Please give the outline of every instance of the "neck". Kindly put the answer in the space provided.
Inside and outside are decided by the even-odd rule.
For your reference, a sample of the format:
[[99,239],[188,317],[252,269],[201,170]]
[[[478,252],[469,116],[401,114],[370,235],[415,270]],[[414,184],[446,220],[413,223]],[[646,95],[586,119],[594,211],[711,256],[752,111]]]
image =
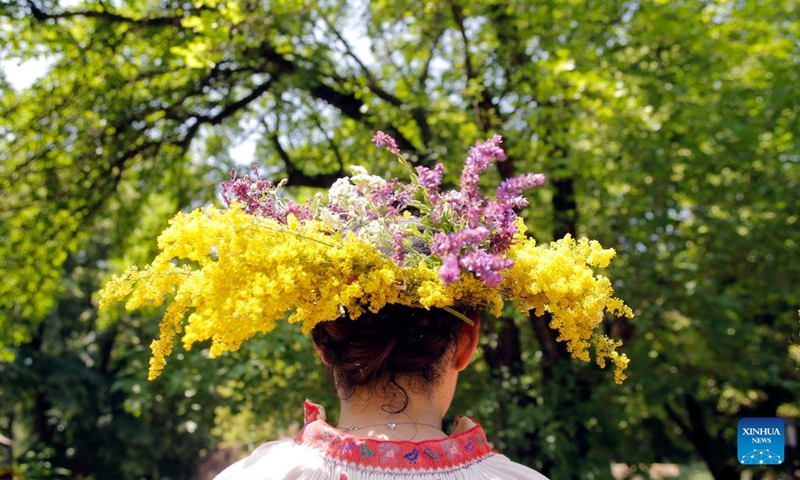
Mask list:
[[442,419],[447,409],[445,398],[435,390],[430,395],[416,394],[404,386],[409,396],[409,403],[401,413],[393,413],[393,407],[399,407],[399,395],[386,397],[375,392],[358,392],[341,402],[341,411],[338,425],[340,429],[347,429],[349,434],[363,438],[374,438],[386,440],[397,440],[416,441],[445,438],[446,434],[441,429]]

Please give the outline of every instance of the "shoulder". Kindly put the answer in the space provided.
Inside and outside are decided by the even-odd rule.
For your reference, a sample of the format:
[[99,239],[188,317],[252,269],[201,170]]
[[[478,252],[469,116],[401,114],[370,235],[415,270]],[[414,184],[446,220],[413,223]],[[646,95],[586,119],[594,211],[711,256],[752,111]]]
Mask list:
[[[518,463],[512,461],[507,457],[493,450],[492,453],[474,466],[475,472],[480,471],[482,476],[479,478],[499,478],[512,480],[516,479],[533,480],[549,480],[544,475],[530,468]],[[470,417],[464,416],[457,416],[453,428],[454,434],[467,435],[473,432],[482,440],[481,445],[485,442],[488,449],[488,441],[482,428],[476,420]]]
[[549,480],[545,476],[535,470],[518,463],[512,461],[502,454],[495,454],[484,461],[482,466],[491,474],[493,478],[529,480]]
[[264,443],[245,458],[231,465],[218,475],[214,480],[265,480],[293,478],[302,472],[317,468],[322,464],[322,459],[310,449],[298,444],[293,440],[288,439]]

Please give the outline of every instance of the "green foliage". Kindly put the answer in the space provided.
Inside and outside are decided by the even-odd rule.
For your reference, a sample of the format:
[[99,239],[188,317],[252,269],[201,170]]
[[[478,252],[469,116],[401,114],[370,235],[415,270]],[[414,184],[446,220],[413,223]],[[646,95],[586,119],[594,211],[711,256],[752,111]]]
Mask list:
[[524,212],[532,232],[543,242],[570,232],[591,236],[620,252],[609,273],[621,297],[637,310],[634,322],[608,321],[608,332],[625,340],[632,375],[623,387],[614,386],[607,372],[569,361],[542,319],[508,315],[485,325],[483,354],[464,375],[453,411],[477,415],[499,449],[555,478],[608,478],[608,460],[638,464],[658,461],[703,462],[714,478],[738,478],[743,470],[735,461],[735,421],[742,416],[798,416],[798,353],[800,168],[796,5],[789,0],[762,2],[694,1],[408,2],[320,2],[236,0],[85,2],[64,8],[56,0],[0,1],[0,53],[5,59],[50,59],[51,71],[29,88],[15,92],[5,77],[0,82],[0,357],[1,433],[15,439],[15,463],[28,477],[183,478],[220,438],[258,443],[292,425],[304,395],[333,407],[332,390],[303,337],[289,328],[251,341],[242,351],[211,362],[191,351],[156,383],[142,381],[157,312],[144,318],[118,311],[98,319],[90,298],[107,274],[150,259],[156,234],[175,210],[208,202],[230,167],[250,168],[230,152],[246,137],[254,141],[257,162],[276,180],[286,177],[302,198],[329,184],[351,164],[367,164],[370,171],[399,174],[396,166],[383,164],[368,140],[376,129],[391,133],[416,164],[444,163],[448,172],[456,172],[467,145],[498,131],[510,155],[490,183],[522,171],[543,171],[549,179]]

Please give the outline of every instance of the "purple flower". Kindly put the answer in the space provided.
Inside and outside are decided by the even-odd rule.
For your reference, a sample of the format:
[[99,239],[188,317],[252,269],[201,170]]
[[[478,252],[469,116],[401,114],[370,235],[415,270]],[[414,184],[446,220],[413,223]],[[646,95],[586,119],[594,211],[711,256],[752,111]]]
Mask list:
[[467,226],[473,228],[474,228],[480,225],[486,224],[486,208],[487,204],[486,200],[482,198],[478,198],[467,204],[466,218]]
[[465,248],[475,249],[480,247],[480,243],[488,237],[490,232],[486,227],[481,226],[474,228],[468,228],[460,231],[447,234],[438,232],[433,236],[430,247],[431,253],[442,257],[448,255],[457,255]]
[[479,226],[474,228],[468,228],[461,231],[456,234],[462,245],[469,245],[476,248],[479,247],[480,243],[488,237],[491,232],[489,229],[483,226]]
[[514,236],[517,232],[516,220],[518,216],[512,209],[505,209],[490,217],[490,223],[494,225],[494,230],[491,237],[488,250],[493,253],[503,254],[511,246]]
[[467,213],[469,208],[468,199],[459,191],[449,190],[444,192],[438,197],[433,209],[433,215],[437,223],[441,221],[445,218],[452,218],[454,222],[462,223],[466,222]]
[[427,190],[430,196],[435,196],[438,194],[443,174],[444,166],[440,163],[437,164],[433,170],[423,166],[417,166],[416,168],[418,175],[420,185]]
[[[385,182],[368,175],[364,168],[354,169],[355,189],[347,180],[337,181],[329,193],[330,202],[323,207],[324,217],[336,229],[357,232],[366,227],[380,244],[378,249],[402,267],[409,252],[428,253],[440,261],[439,277],[447,285],[459,280],[462,271],[470,273],[491,288],[502,282],[502,271],[512,267],[513,261],[504,257],[517,232],[517,209],[528,204],[522,194],[524,190],[541,185],[544,181],[544,175],[528,173],[503,181],[497,190],[494,199],[487,198],[479,190],[480,175],[494,163],[505,159],[501,137],[495,134],[488,141],[474,143],[465,161],[458,190],[441,191],[444,168],[440,162],[433,169],[421,166],[416,167],[417,181],[402,184],[397,178]],[[285,224],[289,215],[295,215],[300,221],[313,218],[309,206],[297,204],[279,194],[280,184],[276,186],[261,177],[255,164],[251,174],[237,179],[235,171],[231,171],[231,181],[222,184],[222,197],[229,206],[236,201],[249,214],[271,218]],[[394,139],[379,130],[372,138],[377,147],[387,149],[405,162]],[[406,210],[418,211],[420,215],[411,219],[404,217]],[[332,200],[341,196],[344,203]]]
[[475,146],[471,148],[463,169],[460,184],[461,190],[466,196],[472,200],[476,199],[481,196],[478,188],[478,184],[480,177],[480,173],[484,171],[490,167],[493,160],[505,160],[505,153],[499,145],[502,143],[502,137],[498,135],[494,135],[491,139],[484,142],[477,141]]
[[542,185],[546,177],[542,174],[526,173],[510,179],[504,180],[498,188],[496,194],[496,202],[500,204],[510,204],[516,208],[520,208],[528,204],[528,200],[520,195],[524,190]]
[[235,170],[231,170],[231,182],[222,182],[221,187],[223,200],[229,208],[232,202],[240,203],[244,212],[251,215],[271,218],[286,225],[288,215],[293,214],[300,220],[312,219],[311,211],[305,206],[299,205],[288,199],[278,197],[277,192],[278,188],[268,181],[261,178],[258,166],[254,165],[251,174],[237,179]]
[[458,265],[463,269],[474,273],[486,286],[493,287],[499,285],[503,278],[499,271],[510,269],[514,264],[513,260],[506,258],[501,255],[488,253],[481,251],[477,251],[468,253],[461,258]]
[[381,148],[385,148],[396,156],[400,155],[399,149],[394,139],[390,136],[379,130],[372,138],[371,141],[374,142],[377,147]]
[[394,250],[393,260],[398,264],[396,265],[402,266],[405,258],[406,251],[404,243],[405,235],[400,231],[393,231],[392,234],[393,241],[392,246]]
[[455,282],[460,279],[460,271],[458,259],[455,255],[449,255],[442,258],[442,266],[440,267],[439,274],[440,279],[447,285]]
[[451,240],[449,235],[441,232],[436,232],[433,236],[430,247],[431,253],[438,256],[443,257],[453,254],[453,249]]
[[477,141],[475,147],[473,150],[478,152],[481,156],[489,157],[501,161],[506,158],[505,152],[500,146],[502,143],[502,137],[495,133],[492,138],[482,143]]
[[[496,161],[502,161],[507,157],[501,147],[502,139],[498,134],[483,142],[478,142],[470,149],[461,174],[459,190],[440,191],[444,170],[442,163],[432,169],[420,166],[416,167],[418,181],[416,185],[403,185],[395,180],[383,190],[372,193],[371,199],[388,218],[401,213],[406,205],[422,202],[422,210],[428,214],[419,219],[421,225],[434,233],[428,244],[430,253],[441,261],[439,276],[446,285],[459,280],[461,271],[471,272],[487,286],[495,287],[503,280],[500,272],[513,266],[513,261],[504,257],[517,232],[517,209],[529,204],[522,194],[524,190],[541,185],[545,179],[543,175],[528,173],[503,181],[497,190],[494,200],[482,195],[479,188],[480,175]],[[404,257],[405,248],[400,249],[410,238],[411,242],[424,240],[409,233],[404,236],[393,233],[394,260],[400,264]],[[396,144],[392,138],[379,130],[372,139],[378,146],[399,155]]]
[[[490,231],[485,227],[481,226],[474,228],[469,228],[448,234],[437,232],[433,237],[430,247],[431,253],[438,256],[443,260],[438,274],[444,283],[448,285],[459,278],[461,274],[454,274],[454,269],[459,272],[463,269],[477,273],[473,268],[479,268],[481,264],[477,263],[477,260],[469,260],[466,264],[463,260],[471,258],[475,253],[487,254],[481,250],[481,243],[489,237]],[[487,273],[479,277],[488,285],[485,279],[493,280],[493,276]],[[481,274],[487,269],[480,269]]]
[[401,212],[411,203],[413,196],[414,185],[408,185],[400,183],[397,179],[393,179],[385,183],[383,187],[371,191],[369,197],[370,202],[377,207],[377,211],[386,216],[390,216],[395,215]]

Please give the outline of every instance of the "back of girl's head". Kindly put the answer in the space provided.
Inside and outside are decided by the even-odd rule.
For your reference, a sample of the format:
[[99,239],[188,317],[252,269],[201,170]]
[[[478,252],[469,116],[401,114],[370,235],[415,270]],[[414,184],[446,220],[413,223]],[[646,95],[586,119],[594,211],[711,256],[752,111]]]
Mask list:
[[388,305],[376,313],[367,312],[354,321],[345,316],[336,320],[317,324],[312,331],[312,339],[326,362],[332,369],[337,386],[345,399],[356,393],[375,393],[388,397],[395,393],[399,395],[397,402],[384,406],[388,411],[397,412],[404,410],[408,402],[408,393],[405,386],[421,394],[430,393],[440,380],[444,363],[454,350],[466,323],[447,312],[437,309],[428,310],[397,305]]

